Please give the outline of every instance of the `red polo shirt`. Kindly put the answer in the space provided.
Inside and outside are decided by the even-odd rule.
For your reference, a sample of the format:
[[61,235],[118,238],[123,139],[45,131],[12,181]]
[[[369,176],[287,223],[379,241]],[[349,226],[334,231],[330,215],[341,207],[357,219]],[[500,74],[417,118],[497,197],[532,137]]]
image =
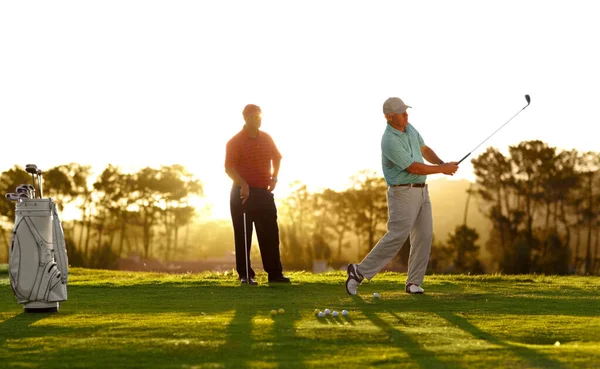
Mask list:
[[259,131],[255,138],[249,137],[245,130],[244,128],[227,142],[226,149],[225,168],[233,168],[247,182],[250,187],[261,188],[267,188],[270,184],[272,164],[272,160],[280,160],[282,157],[271,137],[263,131]]

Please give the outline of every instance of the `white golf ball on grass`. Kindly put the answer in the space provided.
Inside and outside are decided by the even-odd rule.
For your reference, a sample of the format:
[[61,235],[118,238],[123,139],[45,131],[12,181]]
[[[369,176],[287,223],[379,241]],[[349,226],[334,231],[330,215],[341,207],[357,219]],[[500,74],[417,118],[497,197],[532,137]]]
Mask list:
[[331,312],[331,310],[329,309],[325,309],[324,311],[325,315],[329,315]]
[[344,316],[348,316],[349,312],[348,311],[344,309],[343,311],[342,309],[342,315]]
[[338,317],[339,313],[337,311],[333,311],[332,314],[333,317]]
[[380,294],[376,292],[373,294],[373,296],[374,298],[379,299],[380,298]]
[[321,318],[325,317],[325,313],[321,311],[318,313],[318,317]]

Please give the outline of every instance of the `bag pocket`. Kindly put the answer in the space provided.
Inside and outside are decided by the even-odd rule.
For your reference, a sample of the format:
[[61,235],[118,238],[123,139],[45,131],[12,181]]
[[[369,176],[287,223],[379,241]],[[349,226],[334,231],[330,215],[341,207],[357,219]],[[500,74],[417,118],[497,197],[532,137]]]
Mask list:
[[66,290],[61,280],[61,274],[55,261],[50,261],[44,266],[43,275],[39,285],[37,297],[37,301],[58,302],[66,300]]

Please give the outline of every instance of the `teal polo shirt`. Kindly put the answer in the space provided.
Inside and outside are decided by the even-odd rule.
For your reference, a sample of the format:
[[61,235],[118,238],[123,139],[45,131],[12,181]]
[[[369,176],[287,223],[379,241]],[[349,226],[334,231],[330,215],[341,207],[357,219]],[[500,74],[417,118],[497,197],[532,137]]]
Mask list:
[[417,183],[425,183],[426,179],[426,175],[418,175],[409,173],[406,169],[414,162],[424,163],[420,147],[425,146],[424,140],[416,129],[409,123],[406,128],[406,133],[398,130],[387,124],[381,143],[382,155],[382,165],[384,177],[388,186],[400,184]]

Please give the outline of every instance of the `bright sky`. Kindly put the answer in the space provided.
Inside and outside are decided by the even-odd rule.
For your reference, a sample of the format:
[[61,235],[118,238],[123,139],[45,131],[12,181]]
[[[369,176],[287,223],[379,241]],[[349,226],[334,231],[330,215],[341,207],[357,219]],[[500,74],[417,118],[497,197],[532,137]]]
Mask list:
[[[380,172],[380,139],[386,124],[380,108],[387,97],[399,96],[411,107],[409,120],[444,161],[458,160],[526,105],[524,94],[531,94],[532,104],[471,156],[476,157],[489,146],[505,149],[524,140],[540,139],[555,147],[581,150],[598,150],[598,136],[590,133],[598,123],[598,103],[600,99],[600,55],[598,48],[600,1],[324,1],[147,1],[0,1],[0,126],[2,130],[0,170],[33,162],[43,169],[71,162],[93,165],[99,171],[110,163],[127,168],[179,163],[185,166],[203,182],[209,201],[213,203],[213,216],[227,218],[230,181],[223,168],[226,141],[243,126],[241,111],[247,103],[258,104],[263,110],[263,129],[273,137],[283,155],[277,198],[286,196],[290,182],[299,179],[314,189],[344,187],[352,175],[365,168]],[[455,177],[472,179],[472,168],[467,159]]]

